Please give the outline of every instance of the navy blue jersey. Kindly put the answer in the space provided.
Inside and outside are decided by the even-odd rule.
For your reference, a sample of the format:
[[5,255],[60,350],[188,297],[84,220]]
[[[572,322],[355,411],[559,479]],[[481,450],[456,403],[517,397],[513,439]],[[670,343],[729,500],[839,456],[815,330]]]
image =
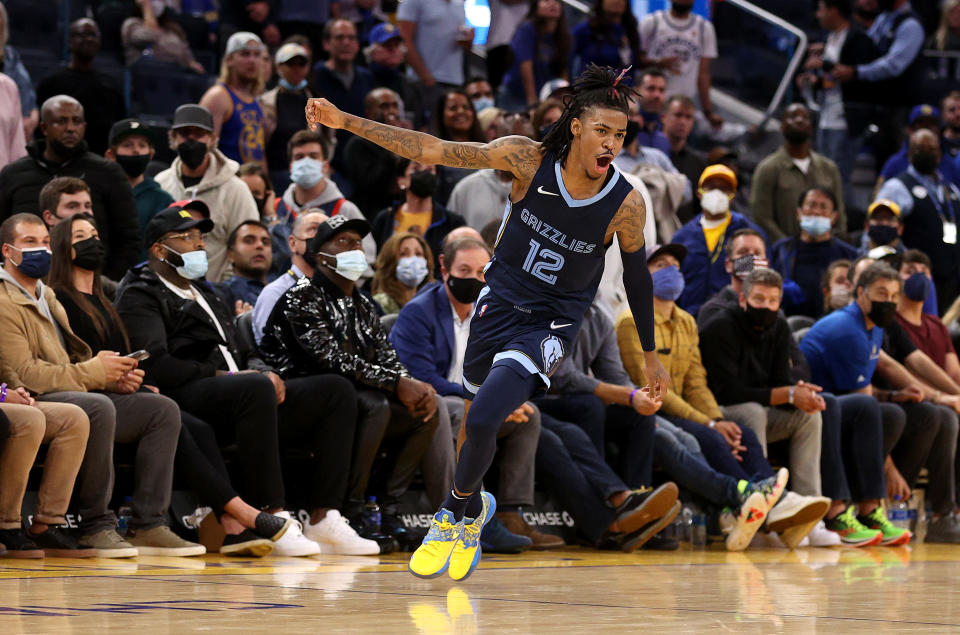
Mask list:
[[604,186],[599,193],[588,199],[573,199],[563,185],[560,165],[550,153],[546,153],[524,197],[514,204],[508,201],[498,235],[494,256],[486,272],[486,282],[494,294],[521,311],[532,314],[553,316],[579,322],[593,300],[602,276],[606,248],[604,241],[609,224],[633,188],[612,163]]

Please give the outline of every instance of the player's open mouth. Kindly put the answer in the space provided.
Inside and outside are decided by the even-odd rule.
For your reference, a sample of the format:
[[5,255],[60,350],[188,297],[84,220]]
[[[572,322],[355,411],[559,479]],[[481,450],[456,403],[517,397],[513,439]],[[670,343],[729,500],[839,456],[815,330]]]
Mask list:
[[613,157],[609,155],[604,155],[596,158],[597,165],[597,170],[603,172],[608,168],[612,161]]

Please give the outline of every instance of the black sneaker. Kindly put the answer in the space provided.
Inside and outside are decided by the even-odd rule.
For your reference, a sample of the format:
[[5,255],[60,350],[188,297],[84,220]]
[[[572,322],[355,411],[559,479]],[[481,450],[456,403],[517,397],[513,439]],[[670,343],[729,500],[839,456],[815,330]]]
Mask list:
[[615,510],[619,531],[625,534],[631,534],[669,513],[678,497],[678,488],[674,483],[668,482],[656,489],[646,488],[632,491],[627,497]]
[[227,534],[220,549],[221,554],[233,556],[244,556],[261,557],[271,554],[274,548],[274,542],[269,539],[261,537],[249,529],[245,529],[239,534]]
[[35,542],[30,539],[22,528],[14,529],[0,529],[0,543],[6,546],[6,557],[11,558],[25,559],[30,558],[44,558],[44,552]]
[[623,534],[618,534],[618,541],[621,551],[629,553],[641,547],[654,536],[673,521],[680,511],[682,507],[681,501],[675,501],[671,509],[663,516],[652,521],[648,524],[631,533]]
[[92,558],[97,556],[97,550],[91,546],[80,543],[72,532],[65,530],[59,526],[50,525],[44,532],[37,534],[29,534],[29,538],[40,548],[46,557],[57,558]]
[[363,538],[375,541],[378,545],[380,549],[380,555],[384,555],[392,553],[399,549],[399,545],[397,539],[392,536],[387,534],[382,530],[380,522],[374,520],[373,515],[365,510],[360,510],[359,512],[349,517],[348,519],[352,528]]
[[677,540],[664,536],[662,532],[655,535],[642,545],[642,548],[646,550],[654,550],[671,551],[679,549],[679,544]]
[[259,537],[268,539],[274,542],[280,539],[293,524],[293,520],[284,518],[265,512],[260,512],[255,520],[255,527],[252,531]]

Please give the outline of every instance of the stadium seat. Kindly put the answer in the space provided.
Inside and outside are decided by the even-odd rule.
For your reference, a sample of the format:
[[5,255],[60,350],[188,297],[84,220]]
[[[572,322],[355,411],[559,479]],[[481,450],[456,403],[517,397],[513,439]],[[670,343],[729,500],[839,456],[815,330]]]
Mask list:
[[803,327],[795,330],[792,334],[795,341],[798,346],[805,336],[809,331],[811,327]]
[[9,43],[21,52],[25,49],[45,49],[58,57],[65,52],[63,37],[64,24],[60,21],[60,2],[56,0],[5,0],[4,5],[8,14],[9,24]]
[[792,333],[801,329],[810,327],[814,324],[816,320],[810,317],[801,315],[796,315],[787,317],[788,324]]
[[59,55],[46,48],[17,48],[21,56],[21,59],[29,74],[32,83],[35,87],[43,77],[60,67],[63,63]]
[[146,58],[142,58],[131,66],[132,111],[139,116],[160,119],[168,125],[172,122],[172,116],[177,107],[186,103],[197,103],[210,83],[209,77],[202,75],[198,75],[175,64],[159,62]]
[[380,319],[382,325],[388,334],[389,334],[395,323],[399,314],[390,314],[388,315],[383,315]]
[[252,320],[252,311],[247,311],[236,317],[235,322],[237,330],[237,334],[241,341],[249,350],[253,351],[257,350],[253,329]]

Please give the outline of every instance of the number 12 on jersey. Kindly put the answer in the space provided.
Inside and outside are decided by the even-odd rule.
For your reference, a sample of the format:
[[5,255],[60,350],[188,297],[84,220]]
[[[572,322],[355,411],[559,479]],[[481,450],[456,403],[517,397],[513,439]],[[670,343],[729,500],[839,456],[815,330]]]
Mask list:
[[529,243],[530,249],[521,268],[537,278],[551,285],[555,285],[557,281],[557,275],[550,272],[559,272],[563,267],[565,261],[563,255],[549,249],[541,249],[541,245],[538,241],[531,239]]

